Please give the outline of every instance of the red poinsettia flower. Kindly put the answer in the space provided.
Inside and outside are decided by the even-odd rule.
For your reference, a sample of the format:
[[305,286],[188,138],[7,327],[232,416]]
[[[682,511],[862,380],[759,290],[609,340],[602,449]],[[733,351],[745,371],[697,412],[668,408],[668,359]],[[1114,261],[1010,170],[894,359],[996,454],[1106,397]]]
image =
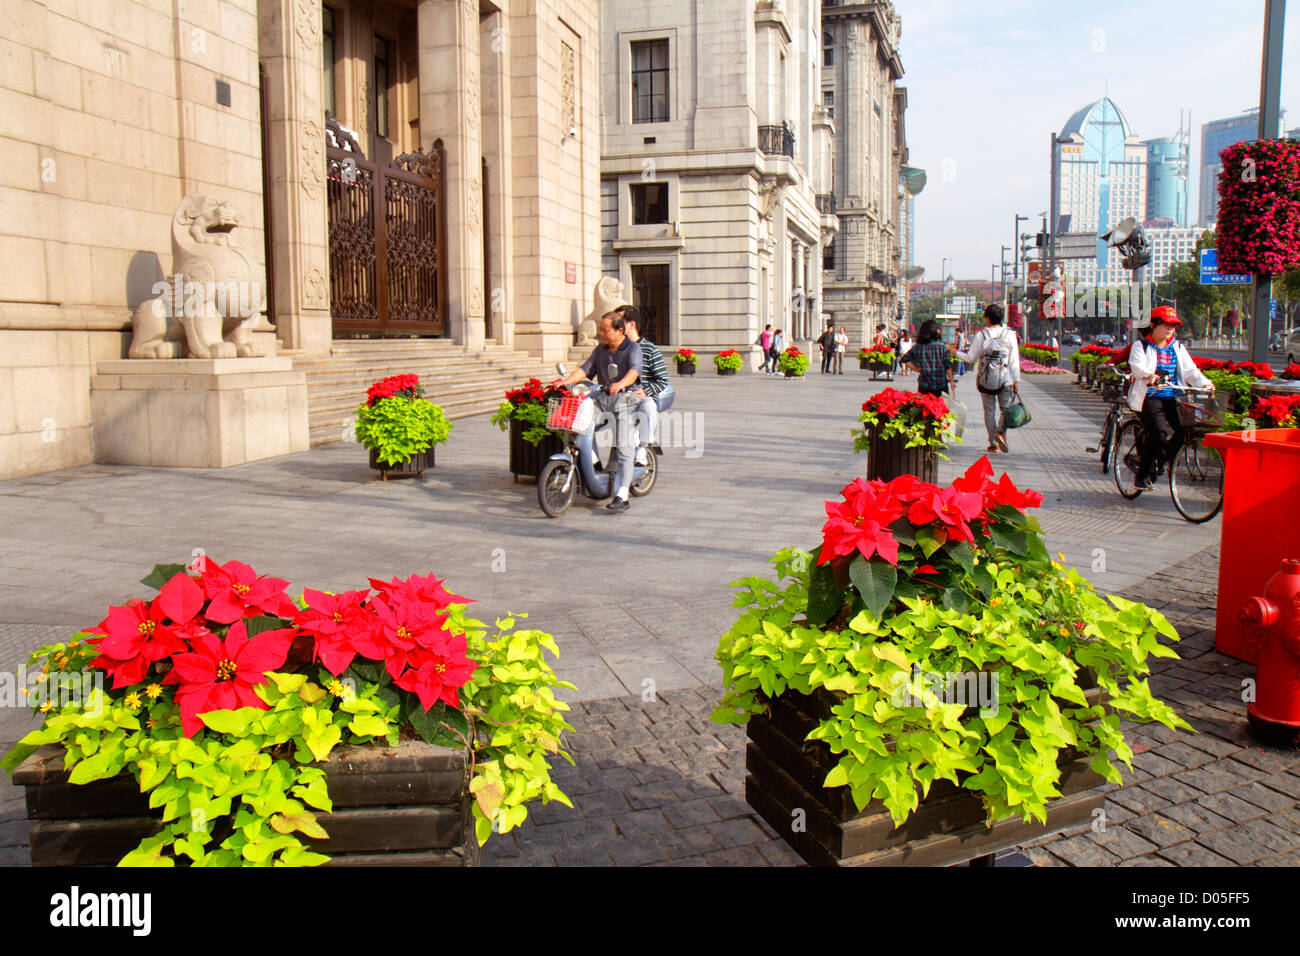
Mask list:
[[91,664],[104,670],[112,677],[114,689],[141,683],[152,664],[188,649],[188,642],[208,632],[193,620],[202,608],[204,601],[202,590],[186,573],[178,573],[161,588],[159,597],[149,604],[137,599],[129,601],[123,606],[111,608],[102,623],[89,631],[103,636],[90,639],[89,643],[95,644],[100,655]]
[[980,495],[950,487],[919,498],[909,507],[908,520],[918,526],[936,524],[946,533],[946,537],[958,540],[971,541],[975,540],[968,524],[982,512],[984,504]]
[[1273,395],[1258,399],[1252,413],[1255,418],[1262,421],[1269,421],[1278,426],[1285,426],[1300,418],[1300,395]]
[[823,545],[817,564],[824,564],[838,557],[858,552],[869,560],[875,553],[896,566],[898,559],[898,543],[888,526],[902,515],[903,507],[886,489],[876,490],[869,488],[850,496],[843,502],[826,502],[825,506],[828,519],[823,528]]
[[265,631],[250,639],[242,620],[230,626],[224,641],[212,634],[205,634],[195,641],[192,652],[174,655],[174,668],[163,679],[164,684],[179,684],[176,699],[180,707],[183,732],[188,738],[204,727],[199,715],[212,711],[250,707],[269,709],[253,689],[266,681],[266,673],[283,666],[296,633],[292,628]]
[[309,606],[294,619],[294,626],[313,637],[313,661],[320,661],[332,674],[339,675],[350,665],[357,653],[353,638],[373,626],[376,613],[365,604],[369,591],[348,591],[341,594],[332,594],[305,588],[304,594]]
[[477,666],[467,656],[465,635],[443,632],[441,638],[429,646],[419,648],[409,655],[410,668],[394,680],[396,686],[416,694],[426,712],[440,699],[450,707],[458,707],[458,689],[470,680]]
[[233,560],[222,566],[210,561],[202,577],[203,590],[210,601],[206,614],[209,620],[224,624],[264,614],[270,614],[290,618],[296,615],[298,609],[285,593],[288,582],[280,579],[259,575],[249,566]]
[[990,488],[986,502],[991,500],[992,505],[1008,505],[1020,510],[1040,507],[1044,499],[1042,494],[1030,489],[1018,490],[1007,473],[1003,473],[998,483]]

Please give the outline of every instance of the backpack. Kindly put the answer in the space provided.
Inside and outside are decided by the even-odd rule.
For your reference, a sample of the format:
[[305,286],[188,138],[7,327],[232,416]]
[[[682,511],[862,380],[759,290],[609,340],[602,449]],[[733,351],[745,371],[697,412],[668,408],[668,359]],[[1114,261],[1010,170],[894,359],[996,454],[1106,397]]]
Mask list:
[[986,334],[986,341],[979,358],[976,371],[976,382],[978,391],[988,394],[995,394],[1010,382],[1010,350],[1006,342],[1006,330],[1002,329],[1000,335],[996,337]]

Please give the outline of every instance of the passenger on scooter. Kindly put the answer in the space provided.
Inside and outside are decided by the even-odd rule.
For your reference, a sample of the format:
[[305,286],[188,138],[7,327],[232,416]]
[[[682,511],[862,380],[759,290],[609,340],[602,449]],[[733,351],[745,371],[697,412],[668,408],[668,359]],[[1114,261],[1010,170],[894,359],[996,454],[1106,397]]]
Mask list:
[[[617,406],[614,398],[637,381],[642,367],[642,354],[639,345],[627,336],[621,312],[626,303],[614,302],[614,308],[603,314],[599,321],[598,336],[601,343],[584,363],[563,378],[554,380],[551,385],[571,385],[584,380],[593,380],[605,387],[606,394],[592,396],[602,410],[615,413]],[[633,479],[635,438],[632,434],[634,424],[629,416],[613,414],[614,437],[610,465],[615,472],[614,498],[606,507],[612,511],[623,511],[629,508],[630,487]],[[602,304],[598,296],[597,308]]]
[[645,464],[647,460],[646,447],[658,442],[659,411],[661,402],[671,403],[673,388],[669,380],[661,353],[655,344],[639,334],[640,322],[640,312],[634,307],[629,307],[622,312],[627,335],[640,346],[642,353],[642,368],[635,394],[639,399],[637,423],[640,431],[640,442],[636,450],[636,464]]

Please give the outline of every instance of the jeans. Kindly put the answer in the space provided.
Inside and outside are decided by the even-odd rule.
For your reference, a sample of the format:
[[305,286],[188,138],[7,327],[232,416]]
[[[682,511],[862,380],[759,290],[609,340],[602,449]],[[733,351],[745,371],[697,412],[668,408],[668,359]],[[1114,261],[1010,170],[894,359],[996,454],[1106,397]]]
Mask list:
[[829,349],[823,347],[822,351],[821,368],[821,373],[827,373],[831,370],[831,366],[833,354]]
[[760,372],[765,372],[769,371],[769,362],[773,365],[775,364],[773,351],[770,348],[764,351],[763,361],[760,367]]
[[834,354],[834,371],[839,374],[843,374],[842,365],[843,365],[844,351],[842,350],[837,350]]
[[1177,408],[1178,398],[1161,398],[1148,396],[1144,402],[1141,415],[1145,431],[1145,440],[1142,451],[1138,478],[1155,479],[1156,463],[1166,464],[1172,460],[1185,441],[1185,431],[1179,423]]
[[979,392],[983,405],[984,418],[990,444],[995,444],[996,435],[1003,431],[1002,415],[1012,402],[1013,392],[1011,386],[1005,386],[997,392],[992,394]]
[[658,403],[655,398],[647,396],[645,399],[641,400],[637,407],[636,423],[639,427],[639,440],[641,445],[652,445],[657,441],[659,417]]

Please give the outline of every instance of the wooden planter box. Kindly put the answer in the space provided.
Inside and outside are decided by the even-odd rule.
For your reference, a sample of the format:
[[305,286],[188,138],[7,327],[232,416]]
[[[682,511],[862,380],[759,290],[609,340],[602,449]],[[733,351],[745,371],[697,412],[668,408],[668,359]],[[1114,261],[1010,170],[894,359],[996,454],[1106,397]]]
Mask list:
[[894,376],[892,363],[888,364],[868,363],[860,365],[861,367],[871,371],[873,380],[880,378],[883,375],[886,380],[893,381]]
[[788,370],[784,370],[784,376],[787,378],[794,378],[803,377],[804,373],[800,372],[796,372],[786,369]]
[[735,375],[737,371],[736,369],[729,369],[717,368],[717,375]]
[[677,374],[680,376],[694,376],[696,372],[696,366],[694,363],[679,361],[677,363]]
[[520,476],[535,478],[539,476],[542,469],[550,457],[563,451],[563,445],[559,437],[550,433],[536,447],[523,439],[524,428],[522,423],[513,419],[510,422],[509,437],[509,468],[516,482]]
[[[1095,788],[1104,782],[1084,758],[1062,752],[1061,797],[1049,805],[1046,825],[1023,822],[1018,815],[987,826],[981,797],[946,780],[935,781],[917,809],[897,829],[882,801],[874,800],[859,812],[847,787],[824,788],[820,785],[838,759],[823,742],[803,740],[838,701],[837,696],[821,689],[814,697],[788,692],[770,701],[770,716],[753,716],[748,723],[745,790],[748,803],[812,866],[943,866],[985,856],[1091,820],[1094,810],[1102,806],[1105,794]],[[795,830],[796,810],[803,810],[803,828]],[[1090,703],[1100,693],[1088,691]]]
[[870,445],[867,450],[866,478],[888,481],[908,473],[930,483],[937,483],[937,457],[930,446],[905,447],[907,438],[901,435],[882,440],[874,430],[868,430]]
[[382,479],[386,481],[389,475],[404,476],[414,476],[423,481],[425,470],[433,468],[435,463],[435,447],[431,447],[425,452],[416,454],[402,462],[392,465],[379,463],[377,450],[371,450],[369,454],[369,465],[371,469],[380,471]]
[[[318,821],[330,835],[329,840],[302,839],[313,849],[333,857],[325,866],[477,866],[480,848],[475,837],[468,786],[468,761],[464,751],[404,740],[396,747],[341,747],[323,765],[335,812],[318,814]],[[14,783],[25,787],[28,817],[36,821],[28,836],[33,866],[113,866],[144,838],[161,830],[161,809],[149,810],[147,797],[129,774],[85,785],[68,784],[62,747],[42,747],[15,770]]]

